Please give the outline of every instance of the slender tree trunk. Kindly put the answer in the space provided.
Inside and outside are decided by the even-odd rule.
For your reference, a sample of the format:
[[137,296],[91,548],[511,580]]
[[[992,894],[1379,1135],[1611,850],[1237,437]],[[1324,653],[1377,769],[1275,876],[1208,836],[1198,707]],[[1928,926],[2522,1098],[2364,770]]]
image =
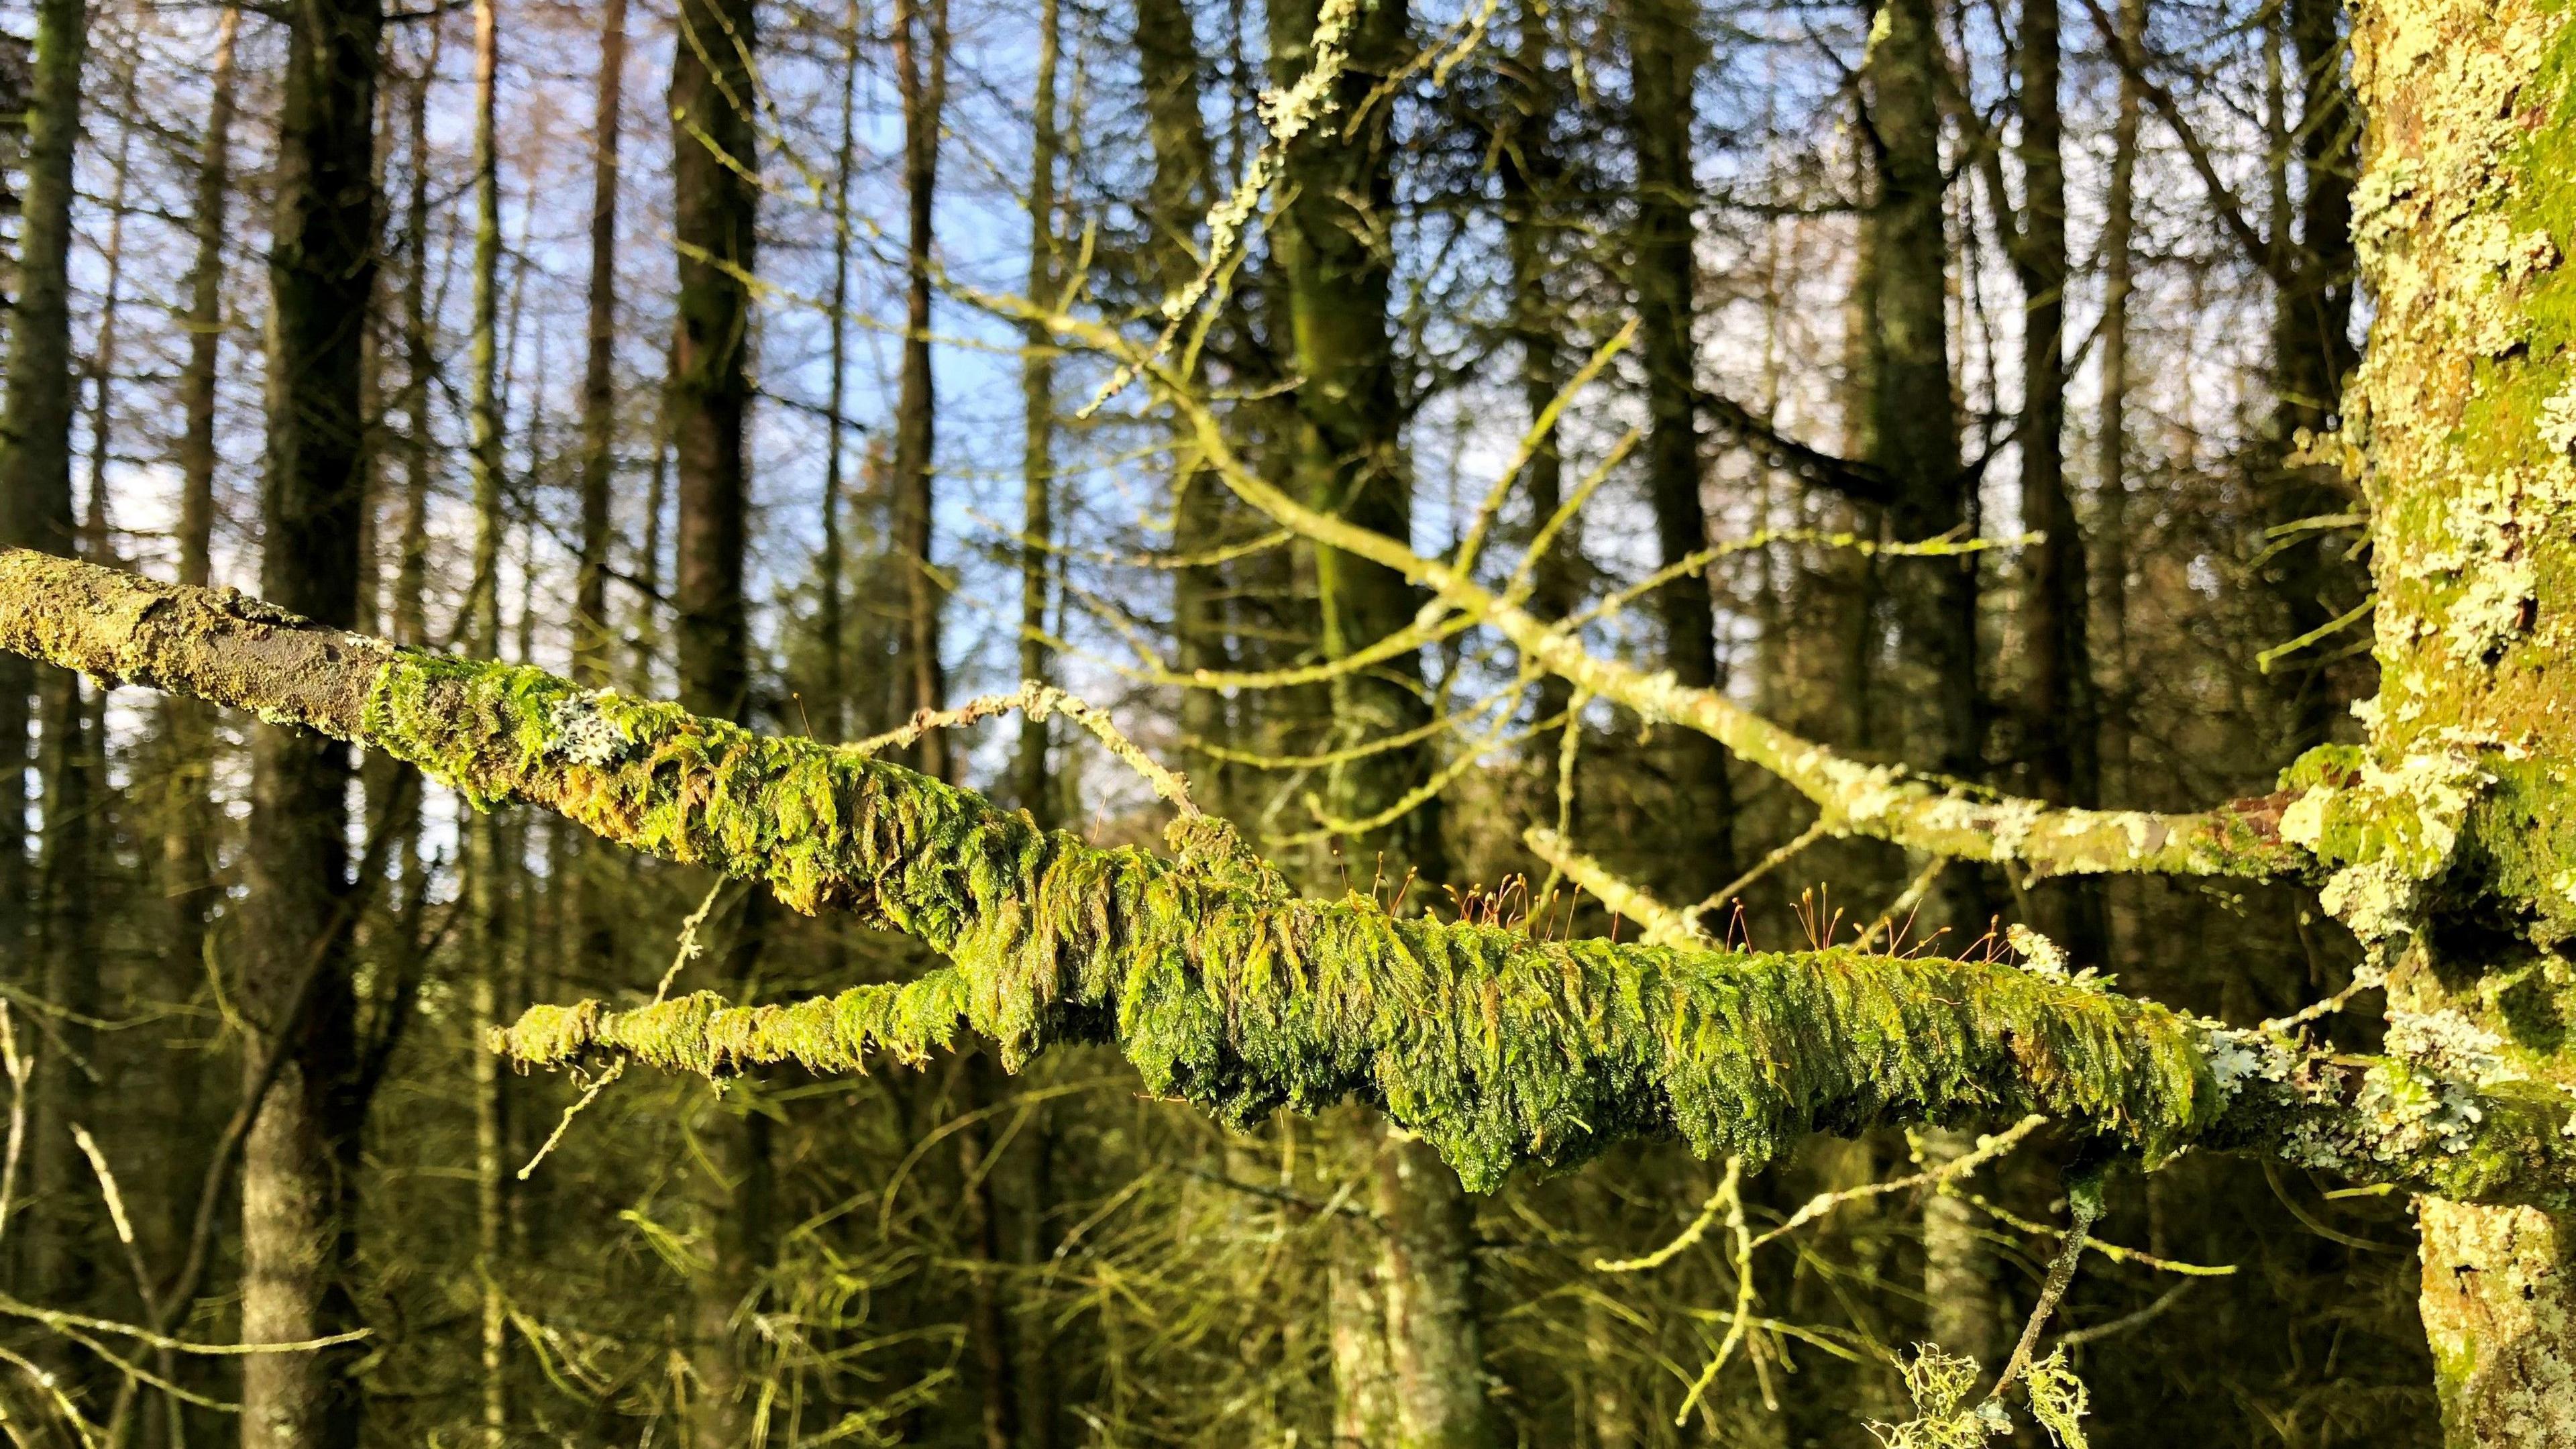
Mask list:
[[[2130,320],[2134,284],[2136,211],[2135,182],[2143,98],[2137,81],[2124,67],[2119,84],[2102,234],[2103,312],[2097,341],[2100,418],[2097,433],[2094,590],[2098,617],[2108,630],[2107,648],[2096,650],[2099,753],[2106,788],[2124,805],[2133,804],[2128,768],[2130,747],[2127,573],[2130,569],[2128,399],[2131,382]],[[2146,29],[2146,0],[2120,0],[2117,42],[2126,53],[2136,54]]]
[[[1554,402],[1566,380],[1565,349],[1558,333],[1564,319],[1547,286],[1555,263],[1550,236],[1551,210],[1557,203],[1563,167],[1551,133],[1552,119],[1566,102],[1566,88],[1552,58],[1545,8],[1538,0],[1521,0],[1515,12],[1515,44],[1497,137],[1506,249],[1511,272],[1511,331],[1519,356],[1519,384],[1524,407],[1533,425]],[[1577,585],[1573,554],[1579,547],[1569,527],[1537,564],[1530,601],[1531,612],[1544,619],[1561,619],[1572,613]],[[1550,428],[1533,453],[1524,480],[1533,531],[1544,526],[1563,504],[1563,463],[1558,430]],[[1558,794],[1559,740],[1551,734],[1534,739],[1530,751],[1536,808],[1553,817]],[[1536,714],[1542,721],[1563,713],[1571,703],[1571,687],[1552,674],[1538,686]]]
[[[359,1320],[348,1276],[354,1265],[359,1155],[366,1105],[355,1068],[355,1002],[347,940],[349,754],[345,745],[266,725],[254,730],[242,1010],[258,1031],[251,1057],[281,1041],[286,1060],[243,1151],[241,1332],[246,1342],[292,1341],[343,1331]],[[263,593],[276,604],[310,618],[345,627],[357,614],[361,454],[367,429],[357,392],[378,253],[372,126],[382,18],[378,0],[315,0],[291,10],[278,120],[266,475],[262,492]],[[343,1449],[356,1443],[362,1403],[351,1369],[362,1350],[349,1346],[311,1353],[256,1355],[243,1361],[241,1432],[245,1449]]]
[[[1962,466],[1948,346],[1945,186],[1936,87],[1941,58],[1932,0],[1886,0],[1869,73],[1875,126],[1882,148],[1873,240],[1873,415],[1869,457],[1897,480],[1891,519],[1899,539],[1937,539],[1967,523],[1970,489]],[[1915,766],[1975,779],[1982,772],[1983,715],[1977,659],[1975,555],[1905,560],[1890,569],[1901,643],[1922,683],[1903,691],[1904,755]],[[1985,927],[1982,893],[1971,870],[1947,872],[1943,924],[1972,933]]]
[[663,523],[669,499],[674,417],[672,387],[677,370],[670,364],[675,352],[666,352],[663,376],[654,393],[657,400],[641,540],[636,551],[637,605],[633,647],[629,667],[634,689],[649,691],[655,674],[655,658],[660,648],[661,562],[664,551]]
[[609,651],[613,636],[606,605],[616,447],[614,360],[618,336],[616,275],[623,77],[627,46],[627,0],[606,0],[601,17],[592,150],[592,185],[586,350],[581,399],[580,531],[573,626],[573,676],[596,688],[609,680]]
[[[752,0],[683,0],[670,89],[679,298],[668,401],[677,485],[675,606],[680,696],[697,712],[738,720],[749,715],[749,639],[744,579],[747,521],[745,429],[750,403],[751,290],[758,202],[751,62],[756,43]],[[692,1225],[704,1263],[691,1290],[694,1301],[692,1361],[698,1383],[689,1428],[695,1449],[718,1449],[748,1441],[753,1407],[748,1401],[736,1325],[755,1295],[769,1252],[767,1135],[762,1117],[718,1100],[694,1121],[698,1160],[691,1175]],[[734,992],[748,991],[760,951],[765,904],[757,895],[748,901],[718,974]]]
[[[71,440],[76,380],[69,337],[74,153],[78,144],[87,25],[85,0],[45,0],[37,5],[19,234],[20,271],[0,414],[0,542],[70,555],[79,548],[71,490]],[[86,783],[64,777],[79,716],[78,681],[68,672],[0,662],[0,861],[0,953],[20,964],[18,985],[51,998],[61,954],[43,869],[31,880],[26,823],[30,696],[41,693],[47,782],[41,859],[59,864],[85,826],[85,804],[55,793]],[[86,1256],[64,1238],[77,1227],[77,1207],[53,1198],[72,1189],[65,1175],[77,1159],[60,1116],[81,1089],[78,1072],[58,1045],[38,1057],[30,1184],[38,1210],[27,1240],[26,1289],[41,1301],[78,1301],[87,1281]]]
[[[1183,0],[1137,0],[1135,11],[1138,60],[1154,167],[1146,201],[1153,235],[1145,281],[1165,297],[1187,286],[1200,264],[1191,240],[1210,206],[1214,166],[1203,107],[1203,65],[1190,13]],[[1178,666],[1183,673],[1228,670],[1233,660],[1228,638],[1227,571],[1210,563],[1180,568],[1173,575],[1174,638]],[[1222,544],[1229,512],[1221,482],[1194,463],[1190,447],[1175,435],[1173,549],[1183,555],[1203,553]],[[1234,737],[1229,700],[1221,691],[1191,688],[1181,692],[1180,725],[1187,740],[1221,743]],[[1228,763],[1205,750],[1193,750],[1187,767],[1198,799],[1211,813],[1224,813],[1231,783]]]
[[[1647,381],[1646,485],[1663,566],[1670,567],[1708,546],[1697,432],[1695,237],[1696,182],[1692,162],[1696,83],[1704,49],[1695,28],[1696,6],[1685,0],[1627,0],[1623,7],[1633,69],[1630,123],[1636,151],[1637,193],[1632,278],[1641,323],[1639,355]],[[1725,751],[1703,733],[1669,727],[1663,740],[1680,859],[1674,887],[1677,904],[1697,901],[1732,877],[1733,802]],[[1722,685],[1710,584],[1703,571],[1669,580],[1656,592],[1667,666],[1684,686],[1708,689]]]
[[[53,1051],[38,1050],[28,1155],[34,1212],[30,1236],[36,1259],[31,1283],[41,1302],[75,1308],[90,1305],[101,1284],[97,1264],[108,1250],[93,1206],[95,1185],[74,1131],[92,1120],[99,1096],[93,1065],[103,1001],[96,894],[103,886],[98,849],[105,803],[104,693],[69,671],[45,670],[39,676],[43,798],[37,922],[42,999],[61,1013],[45,1035]],[[125,214],[130,177],[131,131],[121,131],[113,158],[108,227],[100,260],[104,272],[100,322],[85,372],[93,386],[87,508],[90,524],[61,537],[58,552],[79,552],[93,562],[114,567],[105,536],[104,468],[123,279]],[[44,1356],[58,1364],[64,1386],[77,1398],[91,1398],[100,1372],[95,1360],[69,1343],[52,1343]],[[68,461],[70,417],[64,416],[62,499],[45,504],[49,533],[72,519]],[[134,90],[130,73],[120,88],[130,104]]]
[[[903,114],[907,236],[906,322],[895,423],[894,484],[895,545],[905,567],[906,631],[903,650],[903,677],[909,710],[940,708],[945,698],[941,619],[945,591],[932,560],[935,520],[935,382],[932,341],[934,209],[949,48],[948,0],[899,0],[896,13],[896,59]],[[952,766],[946,733],[931,730],[914,751],[918,767],[934,777],[949,778]]]
[[[614,364],[618,339],[617,253],[623,82],[627,51],[627,0],[606,0],[601,18],[592,146],[592,190],[585,364],[581,394],[578,557],[572,627],[573,677],[594,689],[609,686],[613,672],[612,650],[616,635],[607,604],[618,437]],[[571,841],[566,864],[574,938],[572,969],[582,981],[610,979],[618,940],[607,895],[611,863],[584,841]]]
[[[1873,320],[1871,459],[1897,480],[1889,520],[1899,540],[1926,540],[1946,535],[1969,521],[1969,488],[1961,463],[1948,345],[1946,195],[1936,94],[1942,60],[1933,0],[1886,0],[1868,74],[1879,153],[1878,193],[1872,210]],[[1983,710],[1979,690],[1975,556],[1895,559],[1888,573],[1907,682],[1899,697],[1905,759],[1920,767],[1971,780],[1982,773]],[[1924,1209],[1925,1281],[1931,1336],[1946,1348],[1992,1364],[2001,1323],[1991,1260],[1963,1203],[1935,1196]],[[1926,928],[1948,928],[1947,947],[1958,950],[1988,923],[1984,884],[1974,869],[1952,867],[1925,906]],[[1972,1139],[1952,1129],[1932,1129],[1920,1136],[1926,1160],[1943,1163],[1973,1148]]]
[[[1053,674],[1052,652],[1044,638],[1051,600],[1050,550],[1053,543],[1057,428],[1053,342],[1043,327],[1032,323],[1025,333],[1022,378],[1024,425],[1019,663],[1023,679],[1046,680]],[[1057,92],[1060,42],[1058,0],[1039,0],[1038,50],[1028,203],[1031,238],[1028,289],[1031,298],[1050,306],[1060,286],[1056,174],[1060,163]],[[1044,825],[1055,824],[1047,722],[1024,714],[1013,765],[1018,802]]]
[[[2022,0],[2015,60],[2019,71],[2019,151],[2024,197],[2010,250],[2023,294],[2021,405],[2017,429],[2023,528],[2043,537],[2023,550],[2019,608],[2025,662],[2021,701],[2027,767],[2033,794],[2054,804],[2099,805],[2098,701],[2092,674],[2086,547],[2066,475],[2064,444],[2067,371],[2064,334],[2069,273],[2061,77],[2061,27],[2058,0]],[[2108,944],[2102,885],[2093,879],[2072,879],[2049,884],[2036,896],[2037,924],[2083,963],[2102,964]]]
[[[472,656],[490,661],[501,657],[500,557],[505,527],[502,492],[503,445],[499,390],[500,203],[496,127],[496,89],[500,56],[496,0],[476,0],[473,10],[475,34],[473,153],[474,218],[469,355],[469,454],[475,523],[467,640]],[[507,1317],[500,1279],[503,1251],[503,1094],[498,1062],[486,1051],[471,1054],[475,1134],[476,1271],[480,1306],[480,1429],[485,1444],[498,1447],[509,1433],[506,1381]],[[473,1038],[479,1040],[500,1022],[500,973],[508,943],[506,881],[508,834],[500,814],[466,806],[467,995]]]
[[[2338,0],[2283,0],[2301,110],[2287,146],[2297,163],[2296,237],[2289,234],[2290,201],[2277,203],[2271,241],[2287,279],[2276,287],[2273,324],[2274,406],[2270,434],[2256,451],[2257,481],[2264,495],[2264,522],[2276,527],[2352,510],[2352,494],[2328,469],[2289,463],[2299,431],[2321,432],[2337,411],[2345,379],[2358,361],[2351,337],[2355,258],[2351,237],[2358,126],[2343,65],[2344,44]],[[2277,553],[2263,573],[2285,606],[2285,627],[2292,638],[2318,630],[2359,602],[2368,586],[2333,530],[2313,530]],[[2337,652],[2338,639],[2274,666],[2284,705],[2284,758],[2322,742],[2347,703],[2321,659]]]
[[[173,454],[181,478],[175,541],[179,582],[199,586],[210,583],[214,477],[217,463],[213,421],[223,328],[222,295],[231,191],[230,134],[237,101],[235,57],[241,12],[228,6],[217,20],[208,114],[198,162],[191,236],[195,249],[183,319],[189,343],[176,388],[183,421]],[[153,746],[159,797],[156,876],[163,922],[160,988],[179,1000],[195,995],[205,978],[207,933],[223,891],[216,877],[215,806],[210,794],[216,746],[212,708],[166,695],[156,702],[158,737]],[[174,1063],[169,1083],[176,1104],[157,1147],[169,1183],[160,1237],[175,1252],[193,1230],[193,1196],[186,1185],[200,1181],[207,1161],[203,1116],[208,1103],[223,1111],[204,1053],[190,1053]],[[145,1444],[178,1444],[186,1407],[173,1396],[162,1413],[147,1414],[142,1423]],[[193,1388],[206,1388],[210,1366],[181,1359],[174,1378]]]
[[847,559],[843,517],[847,487],[845,470],[850,276],[854,229],[850,201],[857,162],[856,79],[860,63],[863,16],[855,1],[846,9],[839,136],[836,149],[833,197],[833,266],[828,337],[829,388],[818,580],[817,641],[821,659],[819,686],[823,734],[838,741],[850,735],[849,644],[845,610]]
[[[189,304],[185,319],[189,348],[178,388],[184,426],[177,450],[181,487],[178,515],[178,578],[181,583],[203,586],[210,581],[214,478],[218,461],[215,432],[218,378],[224,327],[222,300],[232,187],[231,130],[237,104],[236,49],[241,17],[239,7],[226,6],[218,23],[210,100],[197,174],[192,236],[196,251],[189,279]],[[194,707],[173,703],[169,716],[174,722]],[[200,711],[186,714],[201,730],[207,717]],[[198,762],[202,752],[188,751],[181,758]],[[200,864],[181,880],[203,872]],[[188,788],[202,793],[202,780]],[[190,859],[203,861],[200,849]]]

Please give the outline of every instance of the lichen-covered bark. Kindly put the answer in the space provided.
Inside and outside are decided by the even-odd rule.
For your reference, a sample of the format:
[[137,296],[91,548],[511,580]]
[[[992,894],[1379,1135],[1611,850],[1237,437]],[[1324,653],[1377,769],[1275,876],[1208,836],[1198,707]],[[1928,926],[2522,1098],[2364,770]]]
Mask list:
[[2471,1201],[2567,1206],[2576,1195],[2576,1110],[2554,1084],[2498,1078],[2481,1085],[2436,1063],[2314,1055],[2064,978],[1992,963],[1825,952],[1766,955],[1535,938],[1520,931],[1390,917],[1365,899],[1298,900],[1217,821],[1189,814],[1175,828],[1177,859],[1093,847],[910,770],[806,740],[769,738],[667,706],[586,690],[534,669],[432,656],[293,619],[238,595],[168,586],[65,559],[0,552],[0,648],[309,726],[413,762],[482,803],[517,798],[555,810],[609,840],[765,883],[792,909],[845,911],[916,937],[955,963],[920,979],[792,1004],[736,1010],[704,995],[624,1012],[595,1003],[531,1011],[502,1044],[530,1065],[619,1052],[672,1068],[715,1073],[768,1062],[855,1071],[879,1055],[915,1060],[970,1031],[996,1040],[1011,1064],[1062,1041],[1114,1042],[1157,1094],[1190,1099],[1235,1122],[1360,1097],[1431,1142],[1471,1185],[1489,1188],[1517,1163],[1574,1164],[1621,1136],[1679,1136],[1701,1152],[1771,1156],[1803,1132],[2036,1111],[2082,1121],[2158,1161],[2193,1145],[2279,1151],[2295,1160]]
[[[2366,362],[2347,398],[2343,444],[2371,508],[2382,694],[2364,709],[2368,749],[2314,754],[2301,768],[2314,782],[2283,824],[2337,868],[2325,897],[2388,969],[2391,1051],[2483,1081],[2562,1093],[2576,1086],[2567,1028],[2576,1001],[2576,723],[2567,706],[2576,677],[2576,365],[2576,280],[2565,259],[2576,238],[2576,37],[2558,0],[2371,0],[2355,12],[2355,78],[2369,118],[2365,171],[2354,195],[2354,239],[2378,304]],[[2570,1218],[2430,1201],[2423,1205],[2424,1307],[2452,1442],[2487,1446],[2563,1444],[2576,1436],[2576,1273],[2568,1272]]]

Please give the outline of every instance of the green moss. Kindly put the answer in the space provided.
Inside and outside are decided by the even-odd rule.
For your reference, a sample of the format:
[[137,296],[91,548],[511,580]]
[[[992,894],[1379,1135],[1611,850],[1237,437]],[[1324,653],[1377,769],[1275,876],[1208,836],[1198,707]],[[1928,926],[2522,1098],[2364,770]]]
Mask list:
[[[1063,1040],[1114,1042],[1155,1095],[1190,1100],[1233,1123],[1360,1098],[1432,1143],[1472,1187],[1489,1188],[1517,1163],[1571,1164],[1626,1136],[1678,1136],[1700,1152],[1768,1159],[1807,1132],[2040,1111],[2087,1122],[2157,1160],[2197,1141],[2277,1138],[2341,1104],[2294,1081],[2263,1048],[2233,1086],[2215,1073],[2211,1027],[2146,1003],[2000,965],[1831,951],[1775,956],[1535,939],[1519,931],[1392,917],[1367,900],[1298,901],[1221,826],[1190,816],[1174,830],[1179,859],[1097,848],[898,766],[802,740],[765,738],[672,708],[583,691],[533,670],[397,654],[367,691],[361,734],[485,802],[516,796],[552,807],[609,839],[768,884],[791,908],[844,910],[913,936],[954,963],[916,981],[743,1010],[700,995],[620,1013],[593,1004],[536,1011],[500,1043],[522,1061],[549,1065],[603,1051],[712,1075],[770,1062],[857,1071],[882,1055],[913,1062],[971,1032],[996,1041],[1010,1065]],[[2369,1140],[2349,1124],[2319,1131],[2319,1142]]]
[[882,1053],[913,1060],[969,1029],[996,1040],[1012,1063],[1065,1038],[1113,1039],[1156,1094],[1190,1099],[1235,1122],[1360,1096],[1431,1140],[1471,1183],[1490,1187],[1516,1161],[1576,1162],[1619,1136],[1669,1132],[1705,1151],[1768,1157],[1811,1128],[2037,1109],[2090,1118],[2160,1154],[2181,1146],[2220,1109],[2188,1023],[2156,1008],[1991,966],[1827,953],[1799,956],[1689,954],[1391,917],[1366,901],[1295,901],[1218,828],[1185,822],[1182,861],[1093,847],[899,767],[800,740],[767,739],[668,707],[579,692],[537,671],[404,655],[383,669],[366,701],[366,734],[480,800],[535,798],[614,840],[767,883],[796,910],[849,909],[951,956],[955,966],[914,983],[738,1012],[699,996],[622,1014],[586,1007],[535,1015],[509,1042],[523,1061],[550,1062],[602,1047],[697,1072],[777,1060],[847,1071]]

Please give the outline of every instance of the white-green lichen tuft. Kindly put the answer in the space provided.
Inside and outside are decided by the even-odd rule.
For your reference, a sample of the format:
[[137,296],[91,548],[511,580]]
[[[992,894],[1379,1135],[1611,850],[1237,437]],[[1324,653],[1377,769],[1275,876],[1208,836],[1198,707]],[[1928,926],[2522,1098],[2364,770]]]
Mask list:
[[614,697],[604,693],[593,695],[571,695],[557,701],[548,709],[547,722],[553,733],[549,752],[575,765],[610,766],[620,760],[633,743],[623,726],[599,706]]
[[2465,663],[2481,664],[2493,661],[2508,646],[2531,630],[2538,587],[2534,570],[2528,561],[2516,559],[2491,564],[2476,571],[2448,611],[2445,636],[2455,656]]

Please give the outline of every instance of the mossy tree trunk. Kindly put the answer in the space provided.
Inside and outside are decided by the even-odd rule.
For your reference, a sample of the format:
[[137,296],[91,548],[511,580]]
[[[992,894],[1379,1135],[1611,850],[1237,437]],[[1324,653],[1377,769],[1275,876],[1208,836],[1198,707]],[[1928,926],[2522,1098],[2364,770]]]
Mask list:
[[[2464,1061],[2480,1074],[2576,1086],[2576,1058],[2564,1026],[2576,1004],[2576,782],[2576,721],[2567,708],[2576,667],[2576,387],[2576,31],[2564,7],[2539,1],[2370,0],[2355,11],[2355,77],[2369,122],[2353,223],[2364,276],[2378,302],[2365,363],[2346,399],[2346,429],[2371,518],[2380,686],[2355,789],[2386,788],[2458,823],[2455,839],[2436,831],[2416,848],[2344,834],[2330,811],[2319,826],[2326,849],[2349,861],[2324,897],[2388,964],[2391,1047],[2426,1059]],[[2422,1199],[2423,1319],[2435,1353],[2446,1430],[2454,1445],[2522,1449],[2576,1442],[2576,1220],[2531,1209],[2470,1206]]]
[[[246,1342],[292,1341],[354,1328],[355,1217],[366,1098],[355,1047],[356,1004],[349,947],[348,801],[353,777],[347,745],[271,724],[254,730],[241,1007],[263,1049],[283,1038],[284,1062],[242,1153],[241,1331]],[[288,51],[279,99],[265,474],[262,491],[262,592],[285,609],[344,628],[357,617],[365,422],[358,393],[378,256],[373,123],[383,20],[379,0],[305,0],[287,10]],[[310,1354],[255,1356],[244,1361],[240,1425],[245,1449],[344,1449],[357,1443],[362,1411],[353,1346]]]

